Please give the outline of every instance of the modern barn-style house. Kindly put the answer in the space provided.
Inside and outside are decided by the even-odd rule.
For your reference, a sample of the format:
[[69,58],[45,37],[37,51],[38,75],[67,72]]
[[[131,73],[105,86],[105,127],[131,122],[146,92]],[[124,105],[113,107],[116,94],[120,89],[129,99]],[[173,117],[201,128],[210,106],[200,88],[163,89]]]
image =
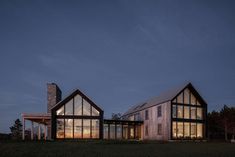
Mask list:
[[[196,90],[191,83],[186,84],[165,93],[161,95],[131,107],[126,113],[124,113],[121,120],[105,119],[103,117],[104,111],[83,93],[77,89],[68,96],[61,100],[61,91],[55,83],[47,83],[48,107],[48,111],[44,114],[22,114],[23,124],[23,133],[22,138],[25,139],[26,120],[31,122],[31,139],[35,139],[35,132],[37,133],[37,139],[85,139],[105,139],[120,140],[124,139],[149,140],[162,140],[166,141],[171,140],[179,140],[205,139],[207,132],[206,125],[207,105],[206,103]],[[37,131],[35,131],[34,124],[37,123]]]

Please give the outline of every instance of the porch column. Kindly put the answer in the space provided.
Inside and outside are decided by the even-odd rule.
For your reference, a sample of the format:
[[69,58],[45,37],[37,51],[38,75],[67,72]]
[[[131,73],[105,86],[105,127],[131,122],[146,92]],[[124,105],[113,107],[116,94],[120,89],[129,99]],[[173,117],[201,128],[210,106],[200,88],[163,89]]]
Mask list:
[[34,132],[33,128],[34,130],[34,123],[35,122],[31,121],[31,140],[33,140],[34,135],[33,131]]
[[40,123],[38,123],[38,140],[42,139],[41,138],[41,132]]
[[25,121],[24,117],[22,118],[23,124],[22,136],[22,140],[25,140]]
[[44,140],[48,139],[47,138],[47,127],[45,123],[44,125]]

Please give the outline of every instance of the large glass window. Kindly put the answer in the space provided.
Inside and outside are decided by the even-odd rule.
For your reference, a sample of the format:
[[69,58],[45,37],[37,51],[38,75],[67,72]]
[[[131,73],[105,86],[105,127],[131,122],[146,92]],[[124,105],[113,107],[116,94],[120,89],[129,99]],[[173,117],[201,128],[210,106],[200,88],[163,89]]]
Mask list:
[[178,104],[177,111],[177,118],[183,118],[183,106],[179,105]]
[[190,100],[190,93],[189,89],[185,89],[184,92],[184,104],[190,104],[189,98]]
[[114,124],[110,124],[110,139],[115,139],[115,125]]
[[56,115],[64,115],[64,106],[61,107],[61,108],[56,111]]
[[196,107],[191,107],[190,112],[191,110],[191,119],[196,119]]
[[74,138],[82,138],[82,120],[80,119],[74,119]]
[[99,120],[92,120],[92,138],[99,138]]
[[90,116],[91,114],[91,106],[84,98],[83,101],[83,115],[85,115]]
[[199,123],[197,125],[197,138],[203,138],[203,124]]
[[196,105],[196,100],[195,96],[191,93],[191,103],[192,105]]
[[99,116],[99,111],[97,110],[92,106],[92,116]]
[[186,106],[184,106],[184,117],[185,119],[189,119],[190,117],[190,107]]
[[181,93],[177,98],[177,103],[183,103],[183,93]]
[[177,125],[177,133],[179,138],[183,137],[184,136],[183,131],[183,122],[178,122]]
[[80,95],[76,95],[74,98],[74,115],[82,115],[82,97]]
[[173,138],[177,138],[177,123],[175,122],[173,122],[172,128]]
[[172,109],[173,114],[172,112],[173,115],[172,116],[173,118],[177,118],[177,106],[175,105],[173,105],[173,111]]
[[90,138],[91,136],[90,135],[91,125],[90,121],[92,120],[89,119],[83,119],[83,138]]
[[191,138],[195,138],[196,136],[196,129],[197,131],[196,123],[191,123]]
[[128,139],[128,125],[123,125],[123,137],[124,139]]
[[118,124],[116,126],[116,132],[117,136],[116,134],[117,138],[118,139],[122,139],[122,125]]
[[65,104],[65,115],[73,115],[73,99],[70,100],[70,101]]
[[65,119],[65,138],[73,138],[73,119]]
[[104,133],[103,137],[104,135],[104,139],[108,139],[108,124],[104,124],[103,129],[103,135]]
[[198,106],[197,111],[197,119],[199,120],[203,119],[203,115],[202,108],[199,108]]
[[190,138],[190,123],[188,122],[184,122],[184,137],[186,138]]
[[64,138],[64,119],[57,119],[56,124],[57,128],[56,129],[56,138]]

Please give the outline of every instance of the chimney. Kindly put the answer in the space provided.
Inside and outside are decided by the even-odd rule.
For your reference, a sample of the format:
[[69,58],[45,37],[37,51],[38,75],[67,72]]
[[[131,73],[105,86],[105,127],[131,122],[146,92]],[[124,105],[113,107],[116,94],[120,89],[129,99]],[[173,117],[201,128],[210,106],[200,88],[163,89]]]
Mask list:
[[47,83],[47,113],[51,113],[51,109],[60,101],[61,101],[61,97],[62,93],[59,87],[54,83]]

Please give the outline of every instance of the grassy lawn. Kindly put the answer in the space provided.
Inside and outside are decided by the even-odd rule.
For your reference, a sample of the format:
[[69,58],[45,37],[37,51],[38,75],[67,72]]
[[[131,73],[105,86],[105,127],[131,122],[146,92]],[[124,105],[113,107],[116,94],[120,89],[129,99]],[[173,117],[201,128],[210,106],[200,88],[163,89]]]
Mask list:
[[164,157],[170,156],[189,157],[235,157],[235,144],[227,143],[207,143],[203,142],[199,143],[188,142],[180,143],[165,143],[149,142],[145,142],[125,141],[127,142],[119,141],[77,141],[68,142],[70,141],[62,142],[64,141],[56,142],[43,142],[37,141],[31,142],[27,142],[0,142],[0,157],[19,157],[17,156],[25,157],[29,156],[36,157],[76,157],[74,156],[81,157]]

